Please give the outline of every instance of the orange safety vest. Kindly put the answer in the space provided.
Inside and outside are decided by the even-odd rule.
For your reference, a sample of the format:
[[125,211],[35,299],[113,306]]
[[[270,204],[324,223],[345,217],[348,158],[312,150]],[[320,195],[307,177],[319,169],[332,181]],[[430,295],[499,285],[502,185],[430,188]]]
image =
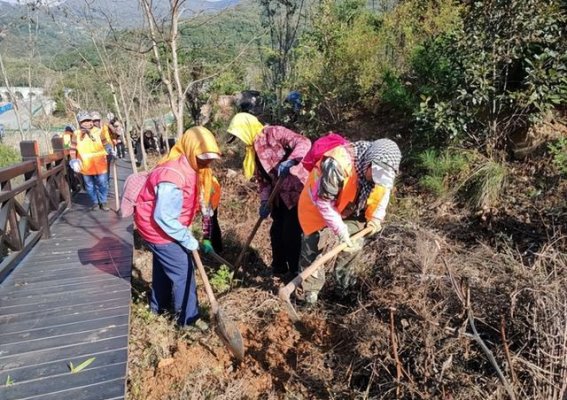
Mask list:
[[112,145],[113,143],[113,141],[111,141],[110,132],[108,125],[107,123],[101,125],[103,126],[100,128],[101,132],[101,134],[100,132],[101,137],[105,138],[107,142],[108,143]]
[[[352,156],[345,146],[338,146],[324,154],[310,173],[307,181],[301,193],[298,206],[298,212],[300,224],[305,235],[309,235],[322,229],[327,225],[314,201],[317,196],[321,174],[321,164],[324,158],[329,157],[335,159],[346,175],[343,185],[335,202],[336,208],[343,218],[348,217],[348,215],[343,215],[343,211],[352,203],[356,201],[358,190],[358,177],[355,170]],[[368,197],[365,213],[366,221],[371,220],[376,209],[380,203],[387,190],[382,186],[376,185]]]
[[77,156],[81,163],[81,174],[86,175],[99,175],[107,173],[107,154],[101,140],[100,130],[96,129],[92,129],[90,137],[89,135],[83,135],[80,130],[75,131],[77,143]]
[[214,211],[215,210],[217,209],[220,203],[221,193],[221,188],[220,184],[215,176],[213,176],[210,200],[211,207]]

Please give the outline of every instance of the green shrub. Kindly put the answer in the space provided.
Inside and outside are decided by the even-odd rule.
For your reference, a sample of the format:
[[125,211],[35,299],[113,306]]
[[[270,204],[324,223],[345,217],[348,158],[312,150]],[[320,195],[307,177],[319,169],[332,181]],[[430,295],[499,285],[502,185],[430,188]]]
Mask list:
[[[415,71],[422,83],[423,98],[417,118],[422,129],[430,132],[429,137],[439,138],[446,143],[455,140],[483,146],[486,154],[491,156],[494,151],[505,147],[511,134],[541,119],[550,109],[567,101],[567,42],[565,38],[566,16],[554,0],[529,0],[514,2],[487,2],[476,0],[466,3],[462,29],[456,32],[454,36],[431,46],[434,65],[414,63]],[[445,82],[437,81],[440,76],[437,72],[448,72]],[[433,76],[433,85],[425,84]],[[427,59],[428,55],[420,54]]]
[[567,137],[562,137],[554,143],[549,143],[548,147],[553,159],[553,163],[559,172],[559,173],[567,175]]
[[420,180],[420,184],[427,190],[431,192],[438,197],[446,197],[452,192],[451,188],[458,187],[463,177],[470,170],[470,166],[474,159],[474,154],[464,151],[457,152],[455,149],[447,149],[440,153],[435,150],[429,149],[419,155],[420,166],[425,170],[425,174]]
[[21,162],[21,158],[18,152],[12,148],[3,144],[0,144],[0,168],[6,167],[17,163]]
[[417,104],[415,97],[404,83],[401,78],[389,71],[384,74],[381,90],[381,100],[386,103],[389,104],[399,111],[411,113]]

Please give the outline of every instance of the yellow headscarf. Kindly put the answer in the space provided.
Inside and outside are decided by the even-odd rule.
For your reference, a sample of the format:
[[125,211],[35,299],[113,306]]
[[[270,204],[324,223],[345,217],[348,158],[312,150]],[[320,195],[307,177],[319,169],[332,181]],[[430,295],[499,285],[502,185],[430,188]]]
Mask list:
[[250,114],[241,112],[235,115],[232,119],[227,130],[229,134],[231,134],[243,141],[246,146],[246,153],[243,165],[244,174],[247,179],[249,179],[253,176],[255,168],[255,155],[254,146],[253,146],[255,137],[262,131],[263,126],[257,118]]
[[189,129],[184,133],[179,141],[173,146],[168,154],[160,160],[159,164],[178,159],[181,156],[185,156],[193,169],[198,172],[199,181],[198,183],[202,190],[204,201],[208,204],[212,190],[213,178],[212,168],[199,168],[197,161],[197,156],[206,153],[214,153],[221,154],[217,143],[213,135],[208,129],[199,126]]

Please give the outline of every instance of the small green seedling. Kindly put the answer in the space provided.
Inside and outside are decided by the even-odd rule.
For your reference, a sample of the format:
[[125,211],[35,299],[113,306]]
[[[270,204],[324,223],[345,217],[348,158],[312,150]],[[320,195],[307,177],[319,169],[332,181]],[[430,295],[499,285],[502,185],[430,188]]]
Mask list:
[[96,357],[93,357],[86,360],[80,364],[76,366],[74,366],[72,362],[69,362],[69,368],[72,374],[73,373],[77,373],[81,371],[87,367],[93,362],[95,361]]
[[218,293],[222,293],[230,289],[230,283],[233,277],[233,273],[227,266],[223,264],[215,273],[210,281],[211,285]]
[[14,384],[14,380],[9,376],[11,375],[8,375],[6,380],[5,385],[6,387],[10,386]]

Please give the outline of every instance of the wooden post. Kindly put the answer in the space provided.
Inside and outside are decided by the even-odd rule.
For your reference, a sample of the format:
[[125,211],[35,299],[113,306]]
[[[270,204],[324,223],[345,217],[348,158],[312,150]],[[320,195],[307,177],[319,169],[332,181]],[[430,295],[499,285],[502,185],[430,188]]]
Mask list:
[[43,182],[42,173],[42,163],[40,158],[39,145],[37,141],[34,140],[30,141],[20,141],[20,148],[21,154],[23,162],[24,161],[34,160],[36,164],[36,171],[32,174],[26,174],[26,181],[35,175],[37,178],[37,182],[33,190],[31,209],[33,214],[42,228],[42,238],[49,238],[50,234],[50,229],[48,217],[48,200]]
[[54,153],[61,153],[62,159],[56,162],[56,166],[57,165],[63,164],[63,174],[58,177],[58,184],[62,195],[66,202],[66,207],[69,208],[71,207],[71,198],[70,187],[68,177],[72,172],[68,170],[68,165],[67,161],[68,153],[64,146],[64,138],[55,136],[51,140]]

